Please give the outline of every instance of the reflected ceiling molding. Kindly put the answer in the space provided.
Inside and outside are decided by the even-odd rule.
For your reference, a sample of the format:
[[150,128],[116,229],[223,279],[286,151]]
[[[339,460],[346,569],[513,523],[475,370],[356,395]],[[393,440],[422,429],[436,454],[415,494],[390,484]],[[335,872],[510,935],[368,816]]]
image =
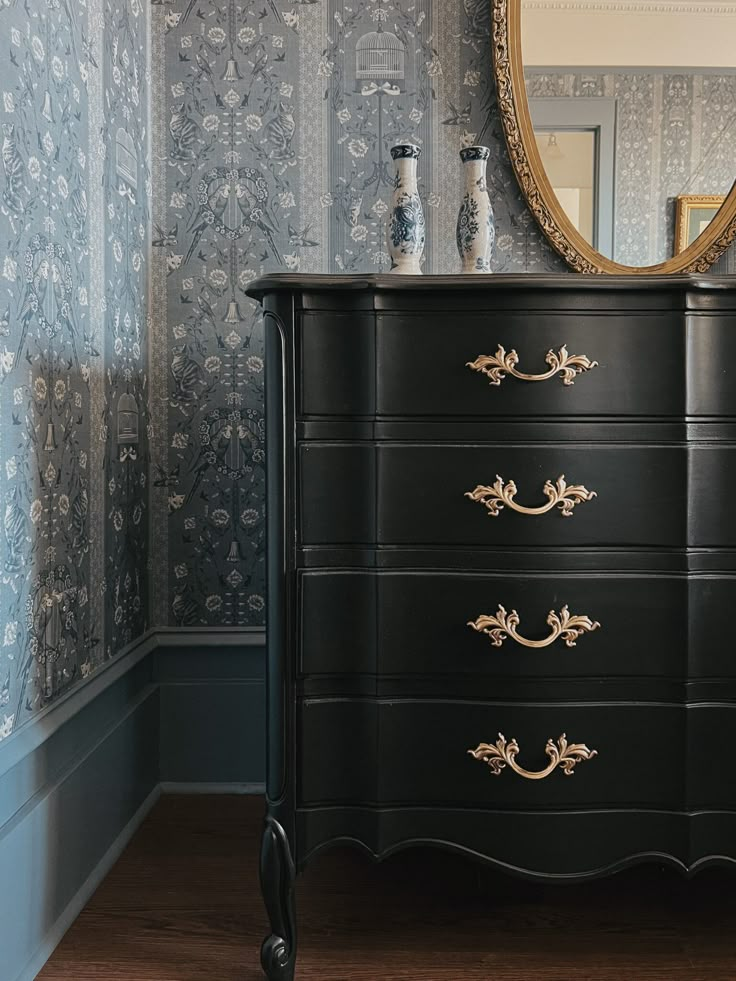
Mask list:
[[654,14],[665,13],[722,16],[736,16],[736,4],[731,3],[693,2],[693,0],[660,2],[662,0],[522,0],[522,9],[527,10],[568,10],[573,11]]

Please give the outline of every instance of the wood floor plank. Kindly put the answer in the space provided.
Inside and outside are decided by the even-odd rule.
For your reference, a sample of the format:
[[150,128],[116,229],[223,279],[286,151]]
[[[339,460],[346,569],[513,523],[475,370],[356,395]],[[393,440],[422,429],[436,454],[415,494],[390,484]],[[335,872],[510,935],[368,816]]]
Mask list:
[[[689,882],[656,866],[634,869],[604,880],[575,886],[541,886],[490,873],[455,856],[423,850],[399,854],[381,865],[372,864],[362,854],[344,849],[320,856],[299,881],[297,896],[300,937],[297,981],[594,981],[734,981],[736,977],[736,882],[729,872],[709,871]],[[260,981],[258,954],[266,923],[258,887],[258,854],[263,802],[256,797],[163,797],[38,977],[38,981]]]

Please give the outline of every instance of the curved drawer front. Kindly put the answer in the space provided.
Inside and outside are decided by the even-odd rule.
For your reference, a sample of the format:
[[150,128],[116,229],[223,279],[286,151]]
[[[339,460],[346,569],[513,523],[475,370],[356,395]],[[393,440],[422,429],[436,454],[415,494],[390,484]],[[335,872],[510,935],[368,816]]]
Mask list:
[[[636,865],[644,853],[661,862],[663,854],[687,864],[689,856],[688,840],[691,827],[703,844],[700,855],[729,854],[736,836],[736,815],[730,814],[688,816],[680,813],[654,810],[545,811],[540,834],[540,815],[534,811],[510,811],[466,808],[360,807],[309,808],[297,812],[297,831],[301,853],[307,856],[337,838],[358,840],[382,858],[404,845],[433,843],[458,848],[501,864],[504,871],[576,878],[610,873],[632,860]],[[700,831],[699,824],[711,821]]]
[[736,743],[736,703],[725,703],[704,702],[691,704],[688,708],[688,745],[687,774],[688,806],[689,810],[710,809],[736,810],[736,782],[733,778],[733,754]]
[[654,704],[506,704],[429,700],[331,700],[303,700],[300,716],[300,798],[303,803],[351,802],[535,808],[629,806],[681,806],[684,797],[685,751],[685,720],[682,706]]
[[498,546],[652,545],[669,547],[686,544],[687,453],[683,447],[644,447],[568,444],[536,446],[417,444],[344,445],[308,443],[301,446],[301,539],[305,544],[371,543],[403,545],[426,544],[479,547]]
[[736,313],[722,310],[689,315],[688,322],[687,362],[687,411],[689,415],[712,416],[736,416]]
[[[662,677],[683,678],[687,670],[688,638],[683,626],[688,607],[688,583],[684,577],[647,577],[580,574],[576,575],[473,574],[440,572],[309,572],[301,575],[301,672],[328,675],[362,674],[469,677],[554,678]],[[721,637],[704,617],[693,637],[701,661],[720,648]],[[469,681],[467,695],[476,693]]]
[[377,411],[384,415],[475,415],[551,416],[582,415],[675,415],[683,412],[685,398],[684,319],[680,313],[617,314],[575,313],[527,313],[496,311],[453,315],[382,314],[377,318]]

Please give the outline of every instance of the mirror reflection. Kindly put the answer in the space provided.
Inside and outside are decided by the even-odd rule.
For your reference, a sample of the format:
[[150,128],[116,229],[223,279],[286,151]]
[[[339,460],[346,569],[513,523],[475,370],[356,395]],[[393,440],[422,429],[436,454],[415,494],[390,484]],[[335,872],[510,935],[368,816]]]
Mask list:
[[527,95],[537,146],[548,180],[569,220],[601,254],[627,266],[646,266],[665,261],[697,239],[714,217],[736,177],[736,3],[671,0],[522,0],[522,52]]

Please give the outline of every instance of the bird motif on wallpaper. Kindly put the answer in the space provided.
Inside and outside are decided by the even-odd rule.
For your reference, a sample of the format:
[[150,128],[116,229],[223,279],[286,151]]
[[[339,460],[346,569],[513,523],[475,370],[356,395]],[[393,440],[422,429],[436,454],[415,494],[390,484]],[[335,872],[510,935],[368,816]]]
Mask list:
[[197,73],[196,77],[199,79],[206,78],[210,83],[214,85],[215,80],[213,75],[212,66],[209,61],[197,52],[195,60],[197,65]]
[[65,11],[68,23],[68,28],[72,51],[74,56],[74,60],[77,64],[80,60],[77,45],[77,37],[79,32],[77,27],[74,7],[66,0],[60,0],[59,6]]
[[44,305],[48,288],[50,264],[47,259],[43,259],[34,272],[31,282],[26,285],[25,293],[17,319],[20,325],[20,334],[16,360],[20,359],[24,350],[27,335],[30,324],[37,312]]
[[169,129],[172,141],[170,152],[171,160],[176,162],[191,161],[196,157],[195,143],[201,142],[199,134],[200,128],[196,121],[191,118],[187,112],[186,104],[182,102],[171,106],[171,114]]
[[25,552],[30,539],[28,533],[28,517],[18,503],[15,496],[6,502],[3,529],[6,545],[6,552],[4,568],[7,573],[19,572],[25,565]]
[[173,356],[171,366],[171,373],[175,383],[175,390],[172,397],[174,401],[187,403],[194,401],[197,397],[196,388],[197,384],[204,384],[203,370],[199,363],[192,358],[189,345],[185,344],[173,348]]
[[17,353],[17,361],[22,357],[31,321],[37,320],[48,340],[53,341],[62,333],[66,335],[71,345],[75,365],[80,366],[77,345],[77,329],[73,304],[71,300],[73,289],[72,266],[63,247],[48,241],[44,235],[36,234],[32,238],[26,251],[24,261],[26,285],[18,316],[21,329]]
[[179,482],[179,477],[180,465],[178,464],[172,470],[168,471],[159,464],[154,462],[154,469],[157,475],[154,479],[153,486],[158,487],[164,487],[168,488],[177,486]]
[[2,161],[6,182],[2,197],[4,203],[10,214],[17,216],[21,215],[24,209],[21,192],[24,188],[24,182],[25,166],[19,151],[15,134],[15,128],[14,124],[3,123]]
[[302,231],[297,230],[290,223],[288,226],[289,241],[289,245],[294,248],[303,247],[314,247],[320,244],[317,240],[310,238],[309,235],[311,228],[311,224],[307,225]]
[[216,329],[218,321],[213,309],[207,298],[201,295],[197,295],[197,305],[203,317]]
[[71,193],[69,197],[69,217],[71,221],[72,229],[72,240],[83,249],[87,247],[87,222],[88,204],[86,190],[80,183]]
[[230,242],[240,239],[245,233],[258,229],[268,245],[271,253],[279,264],[283,261],[276,243],[276,237],[280,230],[268,210],[269,193],[268,182],[261,171],[251,167],[235,169],[218,166],[203,175],[197,186],[198,211],[190,223],[188,232],[192,237],[186,257],[187,262],[193,256],[206,229],[210,227]]
[[445,125],[466,125],[470,122],[472,105],[469,101],[463,109],[458,110],[452,101],[448,100],[449,116],[441,122]]
[[[62,280],[58,268],[54,265],[51,272],[51,279],[55,308],[58,312],[58,321],[61,327],[65,332],[71,344],[75,366],[79,366],[80,361],[77,346],[77,329],[73,304],[70,303],[66,292],[63,288]],[[49,327],[46,332],[50,338],[56,335],[56,331]]]
[[272,147],[268,155],[275,160],[289,160],[294,158],[295,154],[291,146],[296,130],[296,125],[293,107],[287,103],[280,101],[276,116],[265,127],[265,137],[263,143]]
[[260,230],[268,243],[273,257],[281,264],[282,258],[274,237],[278,234],[278,229],[270,218],[266,209],[266,203],[254,187],[254,181],[246,176],[240,176],[235,188],[238,205],[247,227],[254,226]]
[[164,229],[158,223],[154,223],[154,234],[151,243],[152,247],[161,247],[173,249],[176,245],[178,236],[178,220],[172,229]]
[[[181,24],[185,24],[190,16],[194,8],[195,4],[198,0],[189,0],[185,9],[182,14],[180,22]],[[160,0],[156,1],[160,3]]]
[[201,208],[199,212],[193,218],[187,231],[192,237],[184,260],[184,264],[188,263],[194,254],[205,231],[213,225],[213,215],[216,222],[222,219],[230,197],[230,186],[222,183],[215,191],[208,195],[206,207]]
[[468,25],[469,29],[467,33],[477,36],[487,37],[490,32],[490,18],[491,4],[486,0],[463,0],[465,12],[468,18],[469,23]]
[[74,496],[71,503],[71,531],[73,536],[72,545],[74,551],[81,562],[81,556],[87,552],[89,547],[88,524],[89,499],[86,488],[81,488]]

